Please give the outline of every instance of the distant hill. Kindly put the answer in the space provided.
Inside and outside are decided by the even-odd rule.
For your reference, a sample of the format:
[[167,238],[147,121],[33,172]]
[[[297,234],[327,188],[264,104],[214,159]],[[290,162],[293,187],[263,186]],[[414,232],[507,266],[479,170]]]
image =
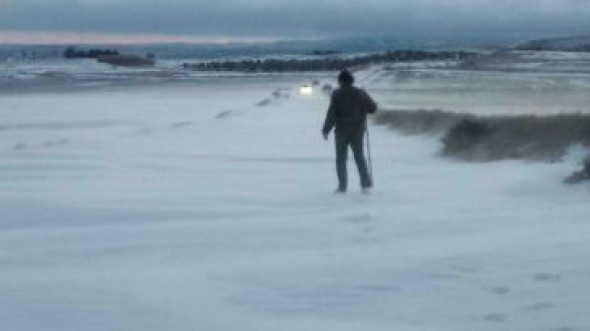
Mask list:
[[533,40],[520,45],[515,49],[522,50],[545,51],[558,51],[581,52],[590,52],[590,36],[582,36],[580,37],[554,38],[550,39],[545,39]]
[[291,72],[314,71],[335,71],[347,68],[362,67],[370,64],[392,62],[436,61],[447,60],[463,60],[477,56],[477,53],[458,51],[442,51],[436,52],[430,51],[398,50],[353,57],[330,57],[307,59],[283,58],[279,59],[275,58],[271,58],[262,60],[257,59],[221,61],[217,61],[194,63],[187,63],[183,64],[184,69],[199,71],[211,71],[258,72]]
[[[106,44],[86,45],[67,45],[72,47],[72,56],[74,50],[85,49],[87,53],[89,48],[104,50],[105,49],[116,49],[123,54],[142,55],[148,53],[154,53],[159,59],[204,59],[209,60],[235,58],[260,58],[298,55],[306,56],[354,55],[381,52],[389,50],[400,50],[409,49],[434,51],[471,50],[482,44],[496,43],[496,40],[476,38],[465,38],[454,36],[443,38],[423,38],[380,36],[378,37],[354,37],[338,39],[303,40],[289,40],[266,43],[251,43],[239,42],[224,44],[194,44],[168,43],[148,45],[110,45]],[[0,44],[0,60],[13,59],[39,60],[43,59],[60,58],[64,57],[64,45],[4,45]]]

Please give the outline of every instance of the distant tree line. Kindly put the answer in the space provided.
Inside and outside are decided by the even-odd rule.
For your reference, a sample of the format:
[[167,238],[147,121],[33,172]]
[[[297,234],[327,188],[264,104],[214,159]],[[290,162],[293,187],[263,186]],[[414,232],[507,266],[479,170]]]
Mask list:
[[532,51],[552,51],[573,52],[590,52],[590,44],[570,45],[555,45],[548,41],[547,42],[543,41],[534,41],[536,42],[531,42],[517,47],[517,50]]
[[69,59],[78,58],[97,58],[100,56],[115,56],[121,54],[117,50],[113,49],[99,49],[81,50],[77,50],[69,46],[64,52],[64,57]]
[[341,52],[334,50],[315,50],[311,52],[310,55],[319,56],[323,56],[340,54]]
[[251,72],[277,72],[324,71],[335,71],[343,69],[371,64],[391,62],[402,62],[436,60],[462,60],[476,56],[476,53],[459,51],[443,51],[437,52],[409,50],[400,50],[398,51],[388,51],[384,53],[380,53],[349,58],[335,57],[327,57],[319,59],[256,59],[225,61],[215,61],[200,63],[187,63],[183,64],[184,69],[199,71],[228,71]]

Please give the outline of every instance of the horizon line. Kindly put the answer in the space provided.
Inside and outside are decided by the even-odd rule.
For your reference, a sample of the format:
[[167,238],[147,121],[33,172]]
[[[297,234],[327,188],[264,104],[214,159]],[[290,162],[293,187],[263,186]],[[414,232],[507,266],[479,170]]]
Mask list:
[[0,45],[13,45],[17,46],[50,45],[62,46],[73,45],[139,45],[162,44],[188,44],[203,45],[212,44],[219,45],[239,43],[268,43],[284,41],[286,38],[262,36],[200,35],[173,34],[133,33],[113,33],[91,32],[55,31],[0,31]]

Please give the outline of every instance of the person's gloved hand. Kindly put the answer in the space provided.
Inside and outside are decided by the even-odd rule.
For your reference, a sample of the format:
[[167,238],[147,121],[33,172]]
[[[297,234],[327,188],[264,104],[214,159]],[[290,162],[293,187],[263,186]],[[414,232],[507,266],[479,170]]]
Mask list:
[[328,140],[328,138],[329,134],[325,132],[322,132],[322,133],[324,140]]

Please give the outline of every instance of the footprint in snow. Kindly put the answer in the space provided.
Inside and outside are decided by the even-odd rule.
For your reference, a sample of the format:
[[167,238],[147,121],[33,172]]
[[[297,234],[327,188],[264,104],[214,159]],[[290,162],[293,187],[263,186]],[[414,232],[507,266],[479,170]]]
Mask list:
[[280,98],[288,99],[291,95],[288,89],[281,88],[283,89],[278,89],[272,92],[271,94],[274,99],[282,99]]
[[530,312],[537,312],[549,310],[554,309],[557,307],[555,304],[548,302],[539,302],[522,307],[522,310]]
[[179,121],[181,122],[176,122],[171,124],[170,127],[171,129],[176,130],[174,129],[179,129],[194,125],[194,122],[192,121]]
[[42,146],[47,147],[51,147],[55,146],[62,145],[69,143],[69,140],[67,139],[60,139],[62,140],[52,141],[47,141],[42,144]]
[[561,279],[561,275],[560,274],[552,273],[538,273],[534,275],[534,280],[538,282],[556,282],[560,280]]
[[511,290],[509,287],[497,286],[499,287],[492,287],[487,289],[491,294],[500,295],[506,295],[510,294]]
[[262,100],[256,104],[257,106],[261,107],[268,106],[271,102],[271,100],[269,99],[264,99]]
[[224,119],[229,117],[235,114],[233,110],[226,110],[219,113],[214,117],[217,119]]
[[27,148],[27,145],[23,143],[18,143],[14,145],[13,150],[16,151],[21,151]]
[[508,316],[506,314],[500,313],[492,313],[490,314],[484,315],[482,318],[483,321],[488,322],[498,323],[502,323],[506,321]]

